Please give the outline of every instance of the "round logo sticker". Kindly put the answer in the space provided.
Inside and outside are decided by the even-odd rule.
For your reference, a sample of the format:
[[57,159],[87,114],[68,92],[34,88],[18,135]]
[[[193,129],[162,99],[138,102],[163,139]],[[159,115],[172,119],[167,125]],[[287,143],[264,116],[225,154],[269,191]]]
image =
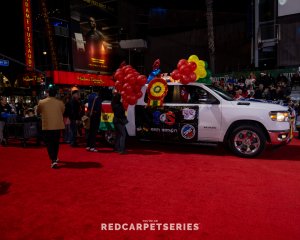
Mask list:
[[196,132],[195,127],[189,124],[184,125],[181,129],[181,134],[183,138],[189,140],[193,138],[195,136]]
[[166,123],[164,124],[170,125],[170,126],[175,124],[176,120],[176,116],[175,115],[172,111],[169,111],[166,113],[161,114],[159,118],[161,122]]

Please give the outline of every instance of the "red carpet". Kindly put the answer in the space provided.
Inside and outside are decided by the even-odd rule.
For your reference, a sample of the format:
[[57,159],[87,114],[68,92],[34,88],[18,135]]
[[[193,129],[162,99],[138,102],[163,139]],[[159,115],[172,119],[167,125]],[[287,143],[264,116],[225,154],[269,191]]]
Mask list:
[[[300,140],[294,139],[290,145],[276,149],[269,148],[257,159],[243,159],[233,156],[221,147],[174,146],[162,146],[158,144],[140,143],[131,143],[128,148],[130,154],[124,155],[112,153],[110,148],[103,147],[99,153],[91,153],[82,148],[71,148],[67,145],[61,145],[60,158],[62,162],[58,170],[51,169],[44,147],[27,146],[23,148],[16,144],[0,148],[0,240],[37,240],[91,240],[95,239],[118,240],[194,239],[217,240],[295,240],[300,238]],[[147,219],[169,224],[175,223],[180,224],[186,223],[199,224],[200,230],[189,231],[185,230],[139,230],[103,231],[100,227],[102,223],[146,223]]]

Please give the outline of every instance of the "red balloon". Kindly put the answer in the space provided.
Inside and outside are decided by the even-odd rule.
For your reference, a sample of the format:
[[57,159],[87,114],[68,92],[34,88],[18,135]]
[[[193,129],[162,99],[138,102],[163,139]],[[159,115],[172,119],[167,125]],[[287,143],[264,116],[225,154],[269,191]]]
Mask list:
[[122,70],[125,75],[127,73],[125,71],[129,68],[130,68],[129,65],[125,65],[127,66],[124,66],[120,69]]
[[133,93],[133,89],[132,86],[128,85],[128,87],[127,85],[125,89],[124,87],[124,91],[127,92],[125,93],[129,95]]
[[137,78],[136,84],[140,85],[141,86],[145,85],[147,81],[147,77],[144,75],[139,75]]
[[125,90],[122,90],[120,93],[122,97],[122,98],[126,98],[127,94],[126,94]]
[[122,69],[120,70],[125,71],[126,68],[127,70],[127,65],[121,67],[118,69]]
[[182,59],[178,61],[177,67],[178,69],[183,65],[187,65],[188,63],[189,62],[185,59]]
[[130,73],[132,74],[136,77],[138,77],[140,75],[134,68],[133,71]]
[[133,74],[129,74],[132,76],[128,79],[128,83],[132,86],[134,86],[136,83],[136,76]]
[[129,109],[128,108],[128,102],[124,101],[122,103],[125,110]]
[[130,73],[126,74],[126,76],[124,77],[124,81],[127,83],[131,77],[135,76],[134,75]]
[[129,83],[125,83],[124,85],[123,83],[123,89],[127,88],[127,86],[130,86]]
[[141,86],[136,84],[137,85],[132,86],[133,90],[134,93],[138,93],[141,89]]
[[114,78],[118,81],[122,82],[124,80],[124,76],[125,76],[123,72],[124,71],[118,70],[117,71],[114,75]]
[[127,67],[124,71],[124,72],[126,75],[134,72],[135,70],[130,66],[131,67]]
[[174,80],[179,80],[180,78],[180,74],[178,70],[176,69],[172,71],[171,76]]
[[194,73],[196,72],[191,72],[189,76],[190,80],[190,82],[192,82],[196,81],[197,77],[198,76]]
[[132,95],[127,98],[129,105],[135,105],[137,103],[137,99],[135,95]]
[[190,81],[190,77],[187,75],[182,75],[180,81],[182,84],[188,84]]
[[141,98],[143,95],[142,91],[139,91],[136,95],[137,99]]
[[197,64],[195,62],[191,61],[192,62],[188,62],[188,65],[191,71],[195,71],[197,68]]
[[120,81],[116,81],[115,83],[115,87],[118,92],[120,92],[123,87]]
[[182,65],[179,69],[179,73],[183,74],[184,75],[188,75],[192,72],[191,71],[188,65]]

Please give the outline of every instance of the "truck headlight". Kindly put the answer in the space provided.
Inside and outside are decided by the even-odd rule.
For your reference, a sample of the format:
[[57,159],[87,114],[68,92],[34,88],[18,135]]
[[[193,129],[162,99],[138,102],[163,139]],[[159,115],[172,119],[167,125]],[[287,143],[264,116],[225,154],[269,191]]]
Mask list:
[[284,122],[288,122],[290,117],[290,115],[288,111],[283,111],[279,112],[277,111],[273,111],[269,113],[269,115],[272,121]]

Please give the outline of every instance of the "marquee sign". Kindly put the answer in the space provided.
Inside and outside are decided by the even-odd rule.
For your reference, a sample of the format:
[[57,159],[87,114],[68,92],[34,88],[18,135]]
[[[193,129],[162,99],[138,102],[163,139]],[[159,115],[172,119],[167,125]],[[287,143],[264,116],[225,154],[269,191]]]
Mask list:
[[66,84],[70,85],[87,86],[113,86],[116,84],[115,83],[112,79],[112,75],[105,75],[89,74],[77,72],[71,72],[54,70],[50,72],[51,77],[52,76],[54,85],[55,84]]
[[24,33],[25,53],[25,62],[27,67],[25,68],[28,70],[33,70],[34,68],[34,57],[33,44],[32,25],[31,3],[31,1],[29,0],[23,0],[23,5],[24,25]]

